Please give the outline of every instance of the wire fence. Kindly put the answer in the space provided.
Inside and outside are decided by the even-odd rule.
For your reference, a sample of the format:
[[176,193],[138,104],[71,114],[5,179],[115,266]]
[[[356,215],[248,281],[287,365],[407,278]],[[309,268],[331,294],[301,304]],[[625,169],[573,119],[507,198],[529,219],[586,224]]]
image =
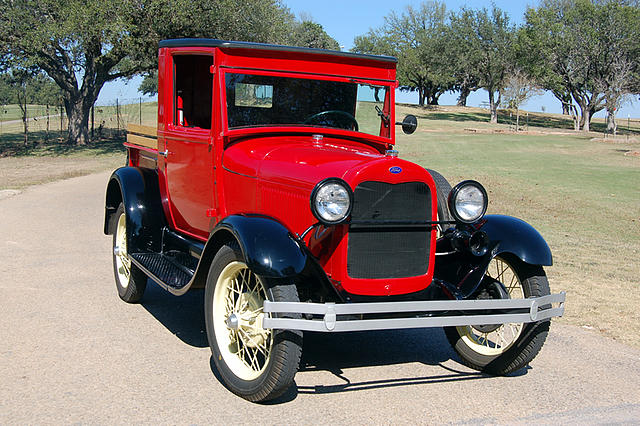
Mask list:
[[[105,105],[97,105],[92,108],[89,118],[89,133],[92,140],[98,140],[104,137],[112,137],[124,134],[129,123],[142,124],[154,126],[157,121],[157,102],[150,102],[142,98],[119,98]],[[45,139],[53,139],[66,140],[68,134],[69,124],[67,115],[62,105],[26,105],[26,122],[28,135],[36,140]],[[0,136],[24,134],[24,119],[22,109],[17,105],[5,105],[0,108]]]
[[[92,109],[89,119],[89,133],[91,140],[99,140],[105,138],[124,137],[129,123],[141,124],[155,126],[157,121],[157,102],[138,97],[139,98],[118,98],[105,105],[97,105]],[[27,129],[29,140],[36,142],[52,140],[66,141],[68,134],[68,118],[62,105],[27,105]],[[0,107],[0,136],[4,141],[8,138],[17,141],[21,138],[24,133],[23,113],[18,105],[6,105]],[[640,131],[640,119],[632,119],[628,117],[617,117],[617,131],[618,137],[632,135],[637,136]],[[552,119],[529,116],[526,111],[522,111],[520,117],[518,125],[519,130],[528,130],[530,125],[540,127],[549,127],[550,123],[540,122]],[[515,130],[516,124],[516,118],[515,113],[510,112],[506,117],[502,111],[500,121]],[[600,123],[592,123],[592,130],[603,134],[603,138],[609,138],[614,136],[606,132],[606,124]],[[565,127],[570,125],[566,123],[551,123],[556,126]]]

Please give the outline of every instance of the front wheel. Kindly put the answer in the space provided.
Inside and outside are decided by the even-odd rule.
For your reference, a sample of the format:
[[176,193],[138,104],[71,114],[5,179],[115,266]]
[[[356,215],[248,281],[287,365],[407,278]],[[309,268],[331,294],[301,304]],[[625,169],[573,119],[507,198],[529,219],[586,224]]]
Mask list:
[[278,397],[292,384],[299,365],[301,355],[302,333],[298,331],[263,329],[262,322],[264,317],[263,304],[265,300],[278,301],[299,301],[295,285],[272,282],[254,274],[243,261],[235,245],[227,245],[222,247],[216,255],[210,267],[205,293],[205,315],[207,334],[214,361],[224,383],[232,392],[250,401],[257,402],[267,401]]
[[[550,324],[549,320],[530,323],[515,323],[473,326],[445,327],[445,335],[465,366],[491,374],[505,375],[524,367],[539,353],[547,336]],[[542,266],[527,264],[512,256],[498,256],[491,261],[484,279],[485,289],[478,294],[478,299],[505,298],[523,298],[544,296],[550,294],[549,285]]]

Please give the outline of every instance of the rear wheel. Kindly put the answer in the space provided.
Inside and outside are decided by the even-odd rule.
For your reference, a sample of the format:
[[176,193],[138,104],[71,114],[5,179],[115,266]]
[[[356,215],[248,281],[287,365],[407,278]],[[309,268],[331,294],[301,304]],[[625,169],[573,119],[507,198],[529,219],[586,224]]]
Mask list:
[[275,283],[254,274],[243,261],[236,247],[227,245],[222,247],[215,257],[210,268],[205,291],[205,314],[207,334],[214,361],[224,383],[231,391],[248,400],[258,402],[270,400],[278,397],[291,385],[298,368],[301,355],[302,333],[298,331],[262,329],[262,322],[264,317],[263,308],[264,300],[279,301],[299,301],[295,285]]
[[[550,320],[531,323],[516,323],[475,326],[445,327],[445,334],[464,364],[474,369],[496,375],[505,375],[524,367],[536,356],[541,349],[548,333]],[[550,294],[549,285],[544,271],[541,266],[527,264],[511,256],[498,256],[491,261],[484,280],[486,290],[479,293],[478,299],[539,297]]]
[[146,274],[133,264],[128,256],[126,215],[123,204],[121,203],[112,217],[112,222],[111,227],[113,234],[113,242],[112,251],[114,272],[117,290],[120,298],[128,303],[136,303],[140,301],[146,288],[147,278]]

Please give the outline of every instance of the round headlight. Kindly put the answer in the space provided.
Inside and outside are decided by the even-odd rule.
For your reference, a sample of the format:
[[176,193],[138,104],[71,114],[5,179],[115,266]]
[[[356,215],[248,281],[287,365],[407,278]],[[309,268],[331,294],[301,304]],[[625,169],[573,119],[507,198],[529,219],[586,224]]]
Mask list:
[[486,213],[488,201],[486,191],[480,183],[471,180],[467,180],[460,183],[451,190],[448,201],[449,209],[456,220],[466,223],[473,223],[480,219]]
[[310,202],[312,212],[317,219],[324,224],[329,225],[334,225],[345,221],[351,212],[353,201],[353,194],[349,186],[342,179],[336,178],[328,178],[318,183],[312,192]]

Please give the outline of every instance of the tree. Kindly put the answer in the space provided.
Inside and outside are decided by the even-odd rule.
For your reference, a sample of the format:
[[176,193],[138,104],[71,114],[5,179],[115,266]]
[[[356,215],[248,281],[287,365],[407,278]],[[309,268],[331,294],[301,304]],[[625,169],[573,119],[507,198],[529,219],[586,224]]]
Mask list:
[[291,39],[286,43],[295,46],[323,49],[340,50],[340,46],[338,42],[326,33],[321,25],[310,20],[303,20],[302,22],[294,24],[294,28],[291,34]]
[[508,73],[503,91],[503,97],[507,106],[516,110],[516,132],[519,131],[519,125],[520,107],[529,99],[533,96],[540,94],[541,92],[535,85],[531,76],[519,68],[513,68]]
[[[336,50],[340,50],[339,43],[325,32],[322,26],[312,21],[310,17],[306,17],[300,22],[293,22],[286,19],[291,30],[286,39],[275,37],[272,41],[287,45],[314,48]],[[157,68],[146,73],[138,89],[143,94],[152,96],[157,93]]]
[[[625,69],[624,63],[632,64],[632,69],[637,69],[639,60],[638,45],[640,22],[638,5],[633,2],[607,0],[596,2],[588,0],[544,0],[537,9],[529,8],[525,14],[524,34],[528,40],[530,60],[539,64],[534,72],[541,85],[546,89],[563,96],[563,103],[567,104],[566,94],[570,94],[580,110],[580,117],[577,127],[589,132],[593,115],[607,106],[607,99],[622,91],[633,91],[634,72],[620,72]],[[622,89],[617,90],[612,87],[615,80]]]
[[477,53],[468,49],[469,44],[464,42],[465,36],[470,30],[469,21],[465,19],[460,19],[460,16],[452,13],[450,17],[450,22],[446,29],[446,33],[445,40],[447,40],[445,48],[442,53],[446,59],[445,64],[445,71],[454,78],[453,89],[459,92],[459,96],[457,102],[457,106],[466,106],[468,96],[473,92],[479,88],[479,77],[475,65]]
[[105,83],[155,68],[158,41],[163,38],[180,37],[206,37],[275,42],[286,40],[293,16],[278,0],[220,0],[216,1],[180,0],[3,0],[0,4],[0,56],[5,65],[28,67],[35,66],[47,73],[61,89],[69,122],[69,143],[87,144],[89,112]]
[[444,69],[445,61],[442,54],[445,45],[446,27],[446,7],[443,2],[435,1],[425,1],[416,8],[409,6],[399,15],[393,12],[385,18],[385,23],[382,27],[370,30],[367,34],[354,38],[353,52],[391,55],[398,58],[397,76],[401,90],[418,92],[419,105],[437,105],[439,97],[446,91],[452,89],[453,79]]
[[485,89],[488,93],[492,124],[497,122],[497,109],[501,102],[501,92],[504,88],[508,69],[512,66],[515,31],[514,27],[510,24],[508,15],[494,6],[490,13],[485,9],[477,10],[463,9],[457,14],[451,15],[451,27],[456,30],[451,36],[460,49],[466,53],[464,57],[464,64],[469,70],[469,75],[477,77],[477,86]]
[[28,106],[31,104],[43,104],[47,105],[47,121],[46,134],[45,138],[48,139],[49,127],[49,105],[55,105],[60,99],[60,93],[55,83],[49,78],[35,68],[28,69],[20,68],[14,68],[3,73],[0,78],[0,105],[17,104],[21,112],[21,118],[23,125],[24,144],[27,145],[29,141],[28,135],[30,119],[28,113]]

